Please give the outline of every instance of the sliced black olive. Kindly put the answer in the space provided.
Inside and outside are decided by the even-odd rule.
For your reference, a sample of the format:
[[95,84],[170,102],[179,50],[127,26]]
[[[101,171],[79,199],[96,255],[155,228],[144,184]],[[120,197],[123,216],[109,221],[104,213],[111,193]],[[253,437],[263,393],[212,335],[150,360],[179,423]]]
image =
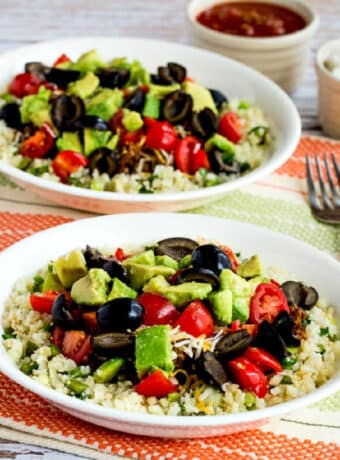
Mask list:
[[243,353],[244,350],[250,345],[253,340],[252,335],[245,329],[241,329],[234,332],[231,332],[221,338],[217,344],[214,351],[215,354],[218,358],[229,359],[233,358]]
[[52,67],[47,69],[44,73],[45,75],[45,79],[49,82],[55,83],[58,87],[64,88],[70,83],[80,78],[81,73],[76,70],[56,68],[57,67]]
[[200,282],[210,283],[214,289],[218,289],[220,284],[219,279],[214,272],[208,269],[202,268],[190,268],[180,271],[174,280],[174,284],[181,284],[187,282],[195,281]]
[[53,323],[65,329],[74,327],[78,324],[78,320],[73,316],[70,303],[66,298],[64,294],[59,294],[56,298],[53,303],[52,309],[52,313]]
[[106,257],[99,251],[87,245],[85,250],[84,255],[86,262],[88,268],[100,268],[104,270],[109,274],[111,278],[119,278],[122,282],[127,282],[128,278],[128,273],[126,268],[122,265],[113,257]]
[[220,91],[215,89],[209,89],[210,92],[217,108],[218,109],[220,109],[223,103],[229,102],[226,96]]
[[104,331],[119,331],[134,330],[142,324],[143,320],[143,314],[144,310],[142,305],[138,301],[125,297],[124,297],[111,300],[98,309],[96,317],[100,328]]
[[138,88],[132,92],[127,98],[124,103],[124,107],[129,109],[133,111],[141,112],[143,110],[145,102],[145,95],[141,88]]
[[22,125],[21,121],[21,117],[19,107],[19,105],[15,103],[9,103],[1,107],[0,112],[0,119],[3,119],[8,127],[15,129],[21,129]]
[[208,156],[210,164],[212,171],[217,174],[223,172],[227,174],[239,174],[241,171],[240,163],[235,160],[230,164],[224,162],[225,153],[220,151],[217,149],[213,149],[208,152]]
[[112,278],[117,278],[124,282],[127,282],[128,278],[128,273],[126,268],[117,261],[112,259],[106,262],[102,265],[102,269],[107,272],[110,276]]
[[100,86],[110,88],[121,88],[128,82],[130,75],[130,71],[127,69],[103,69],[95,73],[98,77],[100,82]]
[[87,128],[91,128],[93,129],[106,131],[110,129],[108,124],[101,118],[94,115],[84,115],[83,117],[75,122],[75,127],[78,129]]
[[170,84],[168,83],[163,81],[158,74],[150,74],[151,82],[152,83],[156,85],[161,85],[165,86]]
[[209,381],[211,380],[215,383],[220,386],[227,382],[228,378],[225,369],[212,352],[207,351],[202,354],[197,362],[198,367],[198,371],[202,378]]
[[167,65],[168,69],[169,69],[169,73],[172,78],[174,82],[181,83],[185,80],[187,73],[186,68],[183,66],[177,63],[173,62],[169,62]]
[[42,79],[45,79],[45,73],[51,69],[40,62],[29,62],[25,64],[25,72],[27,72],[35,75]]
[[105,147],[101,147],[92,152],[90,156],[88,157],[89,161],[88,167],[92,173],[96,168],[99,173],[106,173],[110,176],[112,176],[117,172],[118,168],[118,159],[117,155],[114,151],[110,149]]
[[286,348],[284,341],[275,328],[275,327],[266,320],[265,320],[260,323],[255,341],[256,345],[263,348],[278,359],[280,361],[284,358],[289,354]]
[[217,246],[212,244],[199,245],[192,253],[192,258],[191,262],[194,268],[205,268],[213,271],[217,276],[224,269],[232,269],[232,265],[231,261],[225,252]]
[[95,268],[102,268],[102,267],[108,260],[100,251],[88,245],[87,244],[85,251],[84,250],[84,255],[86,262],[87,267],[88,269]]
[[300,345],[300,339],[294,335],[293,330],[295,325],[293,320],[287,311],[281,311],[275,319],[272,324],[284,341],[287,346],[291,346],[296,347]]
[[93,336],[93,344],[94,348],[97,348],[109,350],[117,350],[128,347],[134,344],[134,339],[135,339],[134,335],[129,333],[112,332],[110,333],[105,333]]
[[170,73],[170,71],[168,67],[166,66],[161,66],[159,67],[158,68],[158,73],[159,77],[163,84],[171,85],[174,81]]
[[190,120],[192,130],[196,135],[205,139],[213,135],[217,131],[218,125],[218,118],[216,114],[209,108],[205,108],[199,112],[194,112],[191,117],[191,122]]
[[69,130],[71,131],[76,129],[75,122],[82,118],[85,112],[85,108],[84,103],[82,99],[76,96],[71,96],[63,94],[52,100],[51,105],[52,105],[51,112],[52,121],[57,128],[61,130]]
[[170,122],[175,124],[179,123],[183,121],[188,117],[191,112],[193,104],[193,101],[191,96],[180,90],[176,90],[165,97],[162,103],[161,110],[161,114],[162,118]]
[[192,239],[179,237],[172,238],[168,238],[157,242],[157,246],[155,248],[155,255],[166,255],[171,257],[178,261],[182,259],[185,256],[192,253],[195,248],[198,247],[198,243]]
[[317,291],[312,287],[306,287],[303,283],[294,281],[287,281],[281,285],[281,289],[282,289],[287,299],[289,305],[295,305],[306,310],[310,309],[317,303],[319,296]]

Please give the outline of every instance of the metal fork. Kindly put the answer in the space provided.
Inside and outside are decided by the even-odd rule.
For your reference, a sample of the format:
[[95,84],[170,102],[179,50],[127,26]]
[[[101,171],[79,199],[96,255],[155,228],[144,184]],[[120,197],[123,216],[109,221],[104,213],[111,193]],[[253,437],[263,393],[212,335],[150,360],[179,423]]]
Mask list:
[[[335,224],[340,223],[340,195],[338,189],[340,185],[340,167],[335,158],[335,156],[332,152],[331,157],[334,169],[334,179],[331,172],[330,159],[325,154],[323,159],[325,167],[327,179],[327,184],[325,181],[321,166],[321,160],[316,154],[314,158],[316,164],[317,176],[317,180],[314,182],[310,156],[308,154],[306,157],[307,183],[309,195],[310,206],[314,217],[321,221],[321,222]],[[317,196],[320,191],[320,198]]]

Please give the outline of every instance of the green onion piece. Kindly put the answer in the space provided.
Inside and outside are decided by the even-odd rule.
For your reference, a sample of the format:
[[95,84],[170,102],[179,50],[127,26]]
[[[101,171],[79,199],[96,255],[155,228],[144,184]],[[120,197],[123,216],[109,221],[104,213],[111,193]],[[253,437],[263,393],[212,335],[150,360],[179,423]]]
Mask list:
[[12,338],[16,338],[16,335],[14,329],[12,327],[8,327],[4,329],[4,333],[2,335],[3,340],[11,339]]
[[324,354],[326,350],[327,349],[323,346],[325,345],[319,344],[318,347],[320,354]]
[[291,384],[293,383],[291,377],[289,376],[285,376],[287,375],[283,376],[282,381],[281,379],[281,384]]
[[32,292],[41,292],[42,288],[42,287],[44,280],[40,275],[35,275],[33,279],[34,282],[32,288]]
[[123,358],[112,358],[100,365],[96,370],[93,375],[94,381],[97,383],[107,383],[111,381],[115,377],[116,377],[119,372],[123,366],[125,361]]
[[88,385],[84,383],[74,379],[69,379],[65,384],[66,387],[74,394],[78,396],[78,395],[82,395],[88,388]]
[[329,328],[327,327],[323,327],[325,328],[320,328],[320,336],[324,336],[329,334]]
[[298,361],[297,358],[290,356],[286,356],[281,362],[282,367],[285,369],[291,370],[297,362]]
[[38,368],[38,364],[34,362],[26,362],[21,365],[20,370],[27,375],[33,374],[32,373],[33,370]]
[[56,346],[54,344],[50,344],[49,347],[51,351],[51,357],[57,356],[57,355],[61,353],[60,349]]
[[253,128],[248,132],[247,137],[249,141],[254,140],[255,145],[264,145],[267,143],[267,139],[269,131],[269,127],[260,125]]
[[168,394],[167,398],[169,402],[174,402],[178,401],[179,397],[180,397],[179,393],[174,392],[169,394]]
[[246,392],[245,394],[245,398],[244,400],[247,410],[254,410],[256,407],[256,397],[254,393],[250,392]]
[[33,353],[37,348],[37,347],[33,342],[29,341],[27,341],[25,349],[25,356],[31,356]]

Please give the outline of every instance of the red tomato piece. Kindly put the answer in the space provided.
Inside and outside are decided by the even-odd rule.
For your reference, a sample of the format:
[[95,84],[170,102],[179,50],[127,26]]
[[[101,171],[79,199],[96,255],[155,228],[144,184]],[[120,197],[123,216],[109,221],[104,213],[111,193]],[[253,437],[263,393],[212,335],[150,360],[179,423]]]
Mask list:
[[232,360],[227,363],[227,368],[235,382],[239,384],[242,389],[254,392],[258,397],[263,398],[267,393],[269,388],[267,379],[264,373],[260,369],[260,368],[244,357],[241,356]]
[[24,156],[28,157],[32,159],[37,158],[42,158],[50,151],[54,144],[55,134],[53,130],[48,123],[44,123],[35,133],[24,141],[21,146],[20,153]]
[[147,325],[168,324],[173,325],[178,318],[179,317],[179,313],[175,306],[167,299],[161,295],[150,293],[144,293],[137,298],[139,302],[144,308],[144,318],[143,323]]
[[173,127],[170,123],[166,121],[162,121],[154,120],[153,123],[146,123],[146,130],[147,128],[145,143],[148,147],[155,149],[163,149],[167,151],[173,151],[176,145],[177,141],[177,136],[176,132]]
[[179,326],[180,329],[195,337],[200,337],[198,336],[204,335],[208,337],[212,335],[214,331],[214,320],[212,315],[205,305],[199,300],[195,300],[190,303],[181,314],[178,320],[176,321],[175,326]]
[[127,256],[122,248],[117,248],[115,252],[115,258],[120,262],[124,261],[127,257]]
[[236,272],[238,265],[238,260],[234,252],[227,246],[222,245],[222,246],[219,247],[224,251],[229,258],[231,262],[233,271]]
[[143,134],[143,133],[142,129],[137,130],[132,132],[127,131],[126,129],[122,128],[120,134],[119,143],[122,145],[130,143],[137,143],[141,138]]
[[109,122],[109,125],[113,133],[114,131],[114,133],[119,129],[123,129],[122,121],[123,115],[123,110],[121,109],[119,109],[112,117]]
[[232,322],[230,326],[231,331],[234,332],[240,329],[241,325],[241,321],[239,319],[232,321]]
[[52,340],[51,338],[52,343],[60,349],[61,349],[63,340],[64,333],[63,329],[59,326],[54,325],[52,332]]
[[74,360],[78,364],[87,362],[88,356],[92,350],[91,340],[91,336],[86,334],[84,331],[76,330],[66,330],[62,342],[62,351],[63,355]]
[[240,329],[246,329],[253,337],[255,340],[257,333],[258,329],[258,325],[256,324],[241,324]]
[[191,157],[190,170],[191,168],[191,174],[195,174],[200,168],[210,169],[210,163],[207,154],[203,149],[199,149],[198,151],[194,152],[193,153]]
[[99,328],[96,316],[96,311],[88,311],[90,312],[86,312],[82,313],[82,318],[84,322],[87,329],[91,332],[96,332],[98,329]]
[[264,320],[266,320],[271,323],[282,310],[290,312],[286,297],[280,287],[272,283],[260,283],[257,287],[250,301],[250,317],[249,319],[250,323],[259,324]]
[[55,173],[58,176],[63,180],[61,181],[66,181],[70,174],[76,171],[81,167],[85,167],[88,163],[88,159],[83,155],[77,152],[69,150],[65,150],[58,153],[52,162],[52,166]]
[[241,122],[237,114],[233,112],[227,112],[220,120],[218,130],[219,133],[234,143],[238,143],[241,140],[242,136],[241,126]]
[[69,62],[72,60],[67,56],[68,55],[64,53],[60,55],[53,64],[53,67],[55,67],[65,62]]
[[51,314],[53,303],[56,298],[60,293],[55,291],[46,291],[40,294],[31,294],[29,299],[33,310],[37,311],[41,313],[46,313]]
[[264,349],[256,347],[248,347],[242,355],[244,357],[254,364],[264,372],[273,371],[277,373],[282,371],[282,367],[279,361]]
[[26,73],[21,73],[15,76],[9,85],[8,92],[19,98],[23,98],[24,96],[37,93],[39,89],[41,83],[41,79],[35,75],[28,72],[24,72]]
[[170,393],[177,392],[177,386],[168,379],[161,370],[156,370],[148,376],[135,386],[135,391],[138,393],[147,397],[155,397],[160,398],[166,396]]
[[192,136],[188,136],[177,142],[174,154],[175,163],[177,168],[181,171],[187,174],[192,174],[192,157],[197,154],[199,156],[201,155],[198,153],[201,149],[201,143],[196,137]]

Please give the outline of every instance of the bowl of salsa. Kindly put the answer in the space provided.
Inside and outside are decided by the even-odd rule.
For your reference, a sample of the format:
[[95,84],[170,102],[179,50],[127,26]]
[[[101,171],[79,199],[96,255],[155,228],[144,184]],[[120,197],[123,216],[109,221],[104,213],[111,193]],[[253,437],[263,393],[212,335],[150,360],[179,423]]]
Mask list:
[[210,0],[191,0],[187,10],[189,22],[194,42],[199,45],[228,56],[247,64],[266,75],[277,83],[284,89],[289,92],[293,91],[302,80],[307,61],[311,40],[317,29],[319,21],[318,15],[306,0],[232,0],[228,1]]

